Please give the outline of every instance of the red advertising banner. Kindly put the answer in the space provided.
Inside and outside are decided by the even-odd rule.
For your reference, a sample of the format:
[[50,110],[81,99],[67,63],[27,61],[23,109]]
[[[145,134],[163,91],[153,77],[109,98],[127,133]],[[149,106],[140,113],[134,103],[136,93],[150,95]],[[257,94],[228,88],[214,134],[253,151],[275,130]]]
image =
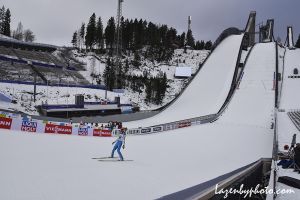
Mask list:
[[93,136],[100,137],[111,137],[112,135],[111,131],[109,130],[94,129],[93,132]]
[[21,131],[30,132],[36,132],[37,128],[37,122],[26,121],[22,121]]
[[50,133],[65,134],[71,135],[72,133],[72,126],[66,126],[58,125],[50,124],[46,124],[45,129],[45,133]]
[[182,122],[178,124],[178,128],[182,128],[191,126],[191,122]]
[[12,120],[13,119],[9,118],[0,117],[0,128],[5,129],[11,129],[12,121]]

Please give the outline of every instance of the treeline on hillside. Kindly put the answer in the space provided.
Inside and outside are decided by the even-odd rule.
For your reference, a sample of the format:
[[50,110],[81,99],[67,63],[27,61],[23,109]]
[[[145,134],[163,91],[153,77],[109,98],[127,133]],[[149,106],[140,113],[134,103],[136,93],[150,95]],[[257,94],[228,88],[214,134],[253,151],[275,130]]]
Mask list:
[[[178,34],[177,30],[166,25],[159,25],[140,19],[127,19],[121,18],[120,32],[122,40],[121,47],[123,55],[128,57],[122,56],[121,63],[117,63],[114,59],[107,59],[106,66],[103,76],[91,74],[97,81],[98,84],[104,83],[109,90],[116,88],[129,88],[136,92],[140,93],[145,92],[146,96],[145,101],[149,103],[161,104],[165,96],[166,91],[168,87],[168,81],[165,73],[153,77],[146,72],[141,75],[133,75],[128,73],[130,65],[138,70],[143,64],[143,60],[147,59],[151,61],[164,62],[172,59],[175,49],[188,47],[197,50],[210,50],[213,42],[195,41],[191,30],[187,33]],[[101,17],[97,17],[94,12],[89,20],[88,24],[82,23],[80,28],[73,33],[72,43],[75,48],[86,51],[94,51],[100,53],[113,53],[115,48],[115,41],[117,25],[114,17],[111,17],[104,28]],[[130,59],[128,55],[131,55],[133,59]]]
[[9,9],[7,8],[6,10],[5,6],[2,6],[0,9],[0,34],[4,35],[8,37],[11,37],[18,40],[28,42],[33,42],[35,39],[35,37],[33,33],[30,29],[23,29],[23,26],[21,22],[18,23],[18,25],[17,29],[12,31],[11,28],[10,23],[11,25],[11,13]]
[[[210,50],[212,45],[211,41],[206,42],[202,41],[195,41],[191,30],[187,34],[184,31],[182,34],[178,34],[177,30],[166,25],[158,25],[151,22],[147,22],[146,20],[138,19],[131,20],[122,18],[120,27],[122,39],[122,46],[123,50],[133,50],[133,51],[141,49],[146,46],[153,48],[163,48],[167,49],[182,48],[185,46],[185,40],[187,45],[197,50],[205,49]],[[73,33],[72,41],[72,45],[77,48],[83,49],[84,47],[89,50],[97,49],[97,50],[105,48],[110,49],[114,47],[116,28],[116,22],[114,17],[111,17],[108,21],[106,27],[104,28],[101,17],[96,17],[95,13],[93,13],[89,20],[89,24],[82,23],[81,27]]]
[[300,48],[300,33],[297,40],[297,41],[295,45],[296,48]]
[[[158,105],[161,104],[165,96],[168,87],[168,83],[167,77],[165,73],[161,73],[154,77],[153,77],[144,70],[143,75],[137,75],[127,74],[130,64],[127,58],[123,66],[123,70],[118,71],[114,62],[109,58],[107,61],[105,69],[103,75],[103,82],[109,90],[116,88],[130,88],[131,90],[140,94],[145,91],[146,96],[145,101],[147,103],[153,103]],[[102,83],[100,75],[98,78],[98,84]]]

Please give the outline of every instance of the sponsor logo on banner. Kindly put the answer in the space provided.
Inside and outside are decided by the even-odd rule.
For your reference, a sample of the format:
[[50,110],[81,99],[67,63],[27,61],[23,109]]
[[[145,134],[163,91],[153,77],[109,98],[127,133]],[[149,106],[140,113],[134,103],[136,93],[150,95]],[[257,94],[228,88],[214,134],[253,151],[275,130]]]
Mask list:
[[178,128],[182,128],[191,126],[191,122],[182,122],[178,124]]
[[112,135],[111,131],[109,130],[94,129],[93,132],[93,136],[100,137],[111,137]]
[[11,129],[12,121],[12,120],[13,119],[9,118],[0,117],[0,128],[5,129]]
[[50,133],[65,134],[71,135],[72,133],[72,127],[70,126],[57,125],[51,124],[46,124],[45,129],[45,133]]
[[88,128],[84,127],[86,128],[79,128],[78,131],[78,135],[83,136],[87,136],[88,134]]
[[23,121],[22,122],[21,131],[30,132],[36,132],[37,126],[37,122]]
[[162,131],[162,127],[160,126],[158,127],[153,127],[153,132],[158,132]]
[[141,129],[141,133],[150,133],[151,132],[151,128],[143,128],[145,129]]

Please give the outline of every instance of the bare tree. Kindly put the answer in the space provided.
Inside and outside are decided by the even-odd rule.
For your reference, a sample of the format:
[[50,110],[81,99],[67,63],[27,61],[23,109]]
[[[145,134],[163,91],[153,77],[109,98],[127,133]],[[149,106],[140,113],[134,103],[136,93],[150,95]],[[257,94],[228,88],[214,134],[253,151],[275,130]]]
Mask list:
[[35,36],[31,30],[30,29],[26,29],[23,34],[24,36],[24,41],[27,42],[33,42],[35,40]]

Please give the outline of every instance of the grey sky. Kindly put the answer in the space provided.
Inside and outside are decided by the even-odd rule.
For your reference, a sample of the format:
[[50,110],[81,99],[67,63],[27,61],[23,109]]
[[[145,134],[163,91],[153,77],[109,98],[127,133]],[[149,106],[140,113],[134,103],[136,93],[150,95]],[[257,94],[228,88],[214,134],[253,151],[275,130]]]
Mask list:
[[[299,25],[300,14],[299,10],[300,6],[300,0],[151,0],[147,1],[143,0],[124,0],[123,15],[126,18],[142,18],[156,23],[165,24],[176,28],[180,33],[187,30],[187,19],[188,15],[192,15],[192,28],[194,36],[198,40],[215,40],[223,29],[234,26],[242,29],[245,27],[250,11],[257,10],[257,23],[264,22],[270,18],[275,18],[275,37],[280,36],[284,41],[287,25],[293,25],[296,40],[300,31],[300,23]],[[109,16],[116,16],[117,0],[1,0],[0,5],[10,9],[12,13],[12,29],[15,29],[20,20],[25,28],[30,28],[36,36],[38,42],[60,45],[70,45],[71,36],[75,30],[79,28],[82,22],[87,22],[92,13],[95,12],[97,16],[101,16],[105,26]]]

